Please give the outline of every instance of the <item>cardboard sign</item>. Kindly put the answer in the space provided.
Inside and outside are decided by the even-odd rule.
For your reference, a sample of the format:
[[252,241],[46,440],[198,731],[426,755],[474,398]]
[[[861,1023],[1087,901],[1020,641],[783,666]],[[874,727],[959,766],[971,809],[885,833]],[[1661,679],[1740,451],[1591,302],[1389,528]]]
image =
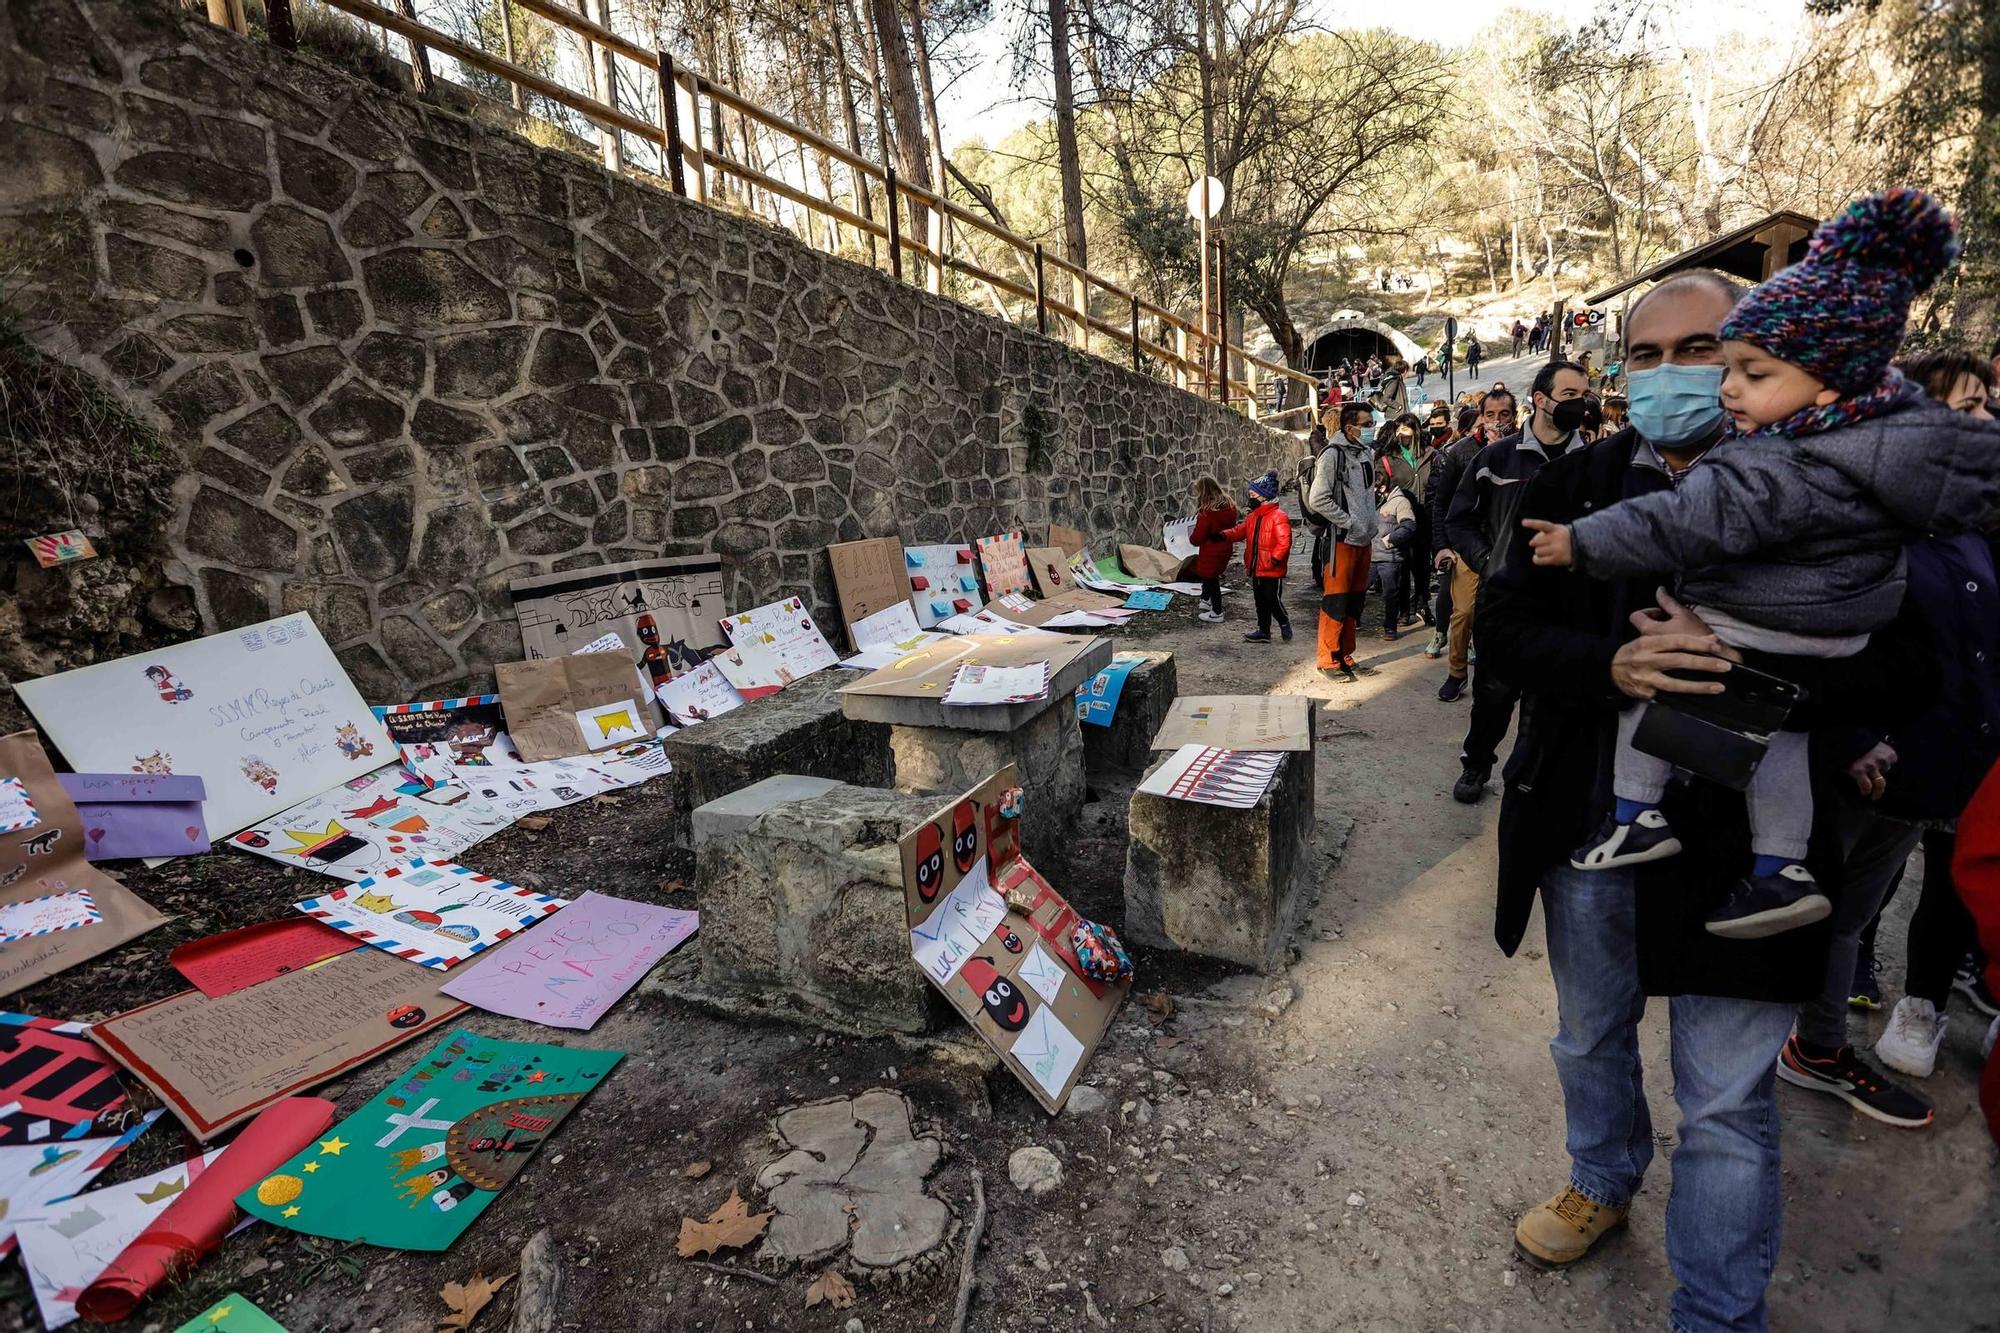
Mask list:
[[211,850],[203,813],[204,783],[199,777],[161,776],[126,773],[96,774],[58,774],[58,780],[76,805],[84,826],[84,854],[91,862],[129,858],[201,854]]
[[505,723],[498,693],[384,706],[372,709],[396,745],[404,766],[433,789],[449,780],[452,765],[478,765],[504,761],[496,751],[505,741]]
[[1153,750],[1168,750],[1193,745],[1240,751],[1310,751],[1313,747],[1312,700],[1303,696],[1279,695],[1247,696],[1181,696],[1172,703],[1169,714],[1150,745]]
[[828,546],[827,550],[840,609],[849,632],[849,646],[856,651],[869,645],[853,632],[857,623],[898,604],[906,604],[910,595],[902,544],[898,537],[880,537]]
[[703,555],[623,563],[511,581],[508,588],[522,634],[525,656],[531,660],[563,657],[610,632],[616,632],[626,651],[617,655],[642,670],[654,685],[693,668],[724,643],[715,621],[724,612],[722,564],[719,556]]
[[441,972],[496,945],[559,910],[566,901],[472,871],[449,861],[420,859],[384,869],[352,885],[294,903],[295,910],[338,931],[409,962]]
[[1077,657],[1090,650],[1097,641],[1087,637],[1055,635],[1036,632],[1015,635],[967,634],[926,645],[839,691],[843,694],[884,695],[916,698],[935,697],[941,699],[963,663],[1013,668],[1046,661],[1051,680]]
[[[1019,852],[1018,821],[1000,814],[1001,796],[1016,784],[1015,769],[1007,766],[901,840],[907,917],[913,960],[1046,1111],[1059,1112],[1131,985],[1130,979],[1109,986],[1082,976],[1069,936],[1080,918]],[[1009,906],[1017,898],[1025,911]]]
[[838,656],[821,633],[802,600],[795,597],[731,616],[722,624],[732,643],[713,659],[728,682],[748,700],[775,693],[792,683],[838,663]]
[[1120,598],[1081,588],[1073,588],[1029,604],[1026,609],[1017,610],[997,602],[987,609],[1017,624],[1033,627],[1041,627],[1056,618],[1075,612],[1094,612],[1119,608],[1124,604]]
[[220,838],[389,760],[390,740],[309,617],[300,613],[131,657],[18,684],[23,701],[75,771],[191,775],[205,779],[207,832]]
[[1165,551],[1122,543],[1118,548],[1118,560],[1123,569],[1134,578],[1156,582],[1164,582],[1176,579],[1184,560]]
[[522,759],[529,762],[580,755],[607,745],[602,728],[579,717],[614,717],[620,704],[634,727],[644,718],[650,733],[651,705],[640,699],[640,685],[632,664],[623,654],[594,653],[497,665],[495,671],[510,738]]
[[1036,593],[1043,598],[1054,597],[1072,589],[1074,585],[1069,569],[1069,558],[1057,546],[1029,547],[1025,555]]
[[160,1097],[198,1139],[206,1142],[272,1104],[337,1076],[453,1018],[467,1007],[438,991],[436,975],[375,949],[362,948],[215,999],[191,989],[93,1025],[94,1039]]
[[1143,611],[1156,612],[1169,610],[1173,594],[1163,589],[1136,590],[1129,594],[1124,603],[1125,608]]
[[0,995],[6,995],[115,948],[163,923],[167,919],[118,883],[87,863],[85,830],[79,813],[57,778],[32,729],[0,737],[0,778],[14,778],[36,815],[32,826],[0,834],[0,906],[78,890],[87,891],[101,919],[91,925],[0,945]]
[[1074,557],[1086,551],[1088,547],[1088,536],[1082,530],[1059,524],[1052,523],[1049,527],[1049,545],[1058,548],[1064,552],[1067,557]]
[[698,928],[698,914],[585,891],[554,919],[454,973],[441,989],[488,1011],[551,1026],[587,1030],[652,967]]
[[322,794],[232,836],[227,846],[352,882],[415,857],[452,858],[512,824],[514,816],[469,793],[447,805],[432,797],[461,792],[457,787],[442,787],[413,794],[402,789],[400,767],[392,763]]
[[622,1060],[624,1053],[495,1040],[459,1029],[332,1130],[238,1197],[238,1204],[252,1216],[306,1234],[394,1248],[436,1251],[446,1249],[490,1205],[591,1090]]
[[904,557],[910,598],[921,629],[933,629],[940,621],[978,611],[983,604],[976,554],[969,544],[905,547]]
[[1016,531],[978,539],[976,544],[988,601],[1013,593],[1026,592],[1031,586],[1030,575],[1027,567],[1024,534]]

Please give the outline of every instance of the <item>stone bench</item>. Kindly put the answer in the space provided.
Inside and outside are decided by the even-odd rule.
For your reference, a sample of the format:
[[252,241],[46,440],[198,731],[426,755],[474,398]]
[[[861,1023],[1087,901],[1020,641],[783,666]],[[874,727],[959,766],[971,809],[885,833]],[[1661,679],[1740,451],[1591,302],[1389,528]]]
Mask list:
[[1239,809],[1134,792],[1129,809],[1130,838],[1124,888],[1126,938],[1140,945],[1174,949],[1271,972],[1281,963],[1287,938],[1309,896],[1310,844],[1314,823],[1314,755],[1309,751],[1286,753],[1269,788],[1253,808]]
[[663,742],[673,770],[666,780],[673,805],[671,826],[675,846],[692,846],[691,816],[697,808],[777,773],[838,779],[866,786],[887,786],[891,772],[888,727],[847,718],[836,690],[856,678],[849,672],[830,667],[773,694],[749,702],[731,712],[680,731]]
[[949,1012],[911,959],[899,840],[938,812],[936,798],[850,785],[820,777],[772,776],[700,807],[692,814],[701,928],[696,937],[701,965],[698,993],[704,997],[853,1034],[921,1033],[940,1025]]
[[1094,774],[1114,771],[1141,772],[1150,765],[1154,757],[1150,742],[1164,723],[1178,692],[1177,669],[1172,652],[1120,652],[1117,656],[1136,656],[1142,659],[1125,678],[1114,715],[1109,726],[1081,724],[1086,772]]

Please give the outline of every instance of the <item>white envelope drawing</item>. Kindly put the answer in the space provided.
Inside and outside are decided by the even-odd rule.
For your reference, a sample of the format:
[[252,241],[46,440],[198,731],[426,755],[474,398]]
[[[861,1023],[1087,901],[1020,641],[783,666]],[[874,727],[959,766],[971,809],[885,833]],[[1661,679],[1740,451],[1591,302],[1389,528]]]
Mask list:
[[1060,994],[1066,975],[1065,967],[1041,947],[1039,943],[1030,943],[1018,972],[1019,978],[1037,994],[1045,1004],[1053,1004]]
[[1053,1015],[1052,1011],[1046,1006],[1035,1011],[1013,1045],[1011,1054],[1052,1100],[1058,1098],[1084,1053],[1083,1045]]

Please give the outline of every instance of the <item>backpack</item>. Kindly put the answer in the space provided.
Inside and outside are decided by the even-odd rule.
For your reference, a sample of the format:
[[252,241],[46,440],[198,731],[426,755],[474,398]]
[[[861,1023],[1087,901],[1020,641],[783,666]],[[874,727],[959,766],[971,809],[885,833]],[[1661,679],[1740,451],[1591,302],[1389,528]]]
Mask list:
[[[1350,545],[1371,545],[1379,527],[1374,500],[1370,462],[1364,449],[1343,450],[1337,445],[1329,445],[1316,459],[1314,477],[1302,486],[1300,504],[1302,513],[1314,527],[1324,529],[1331,529],[1331,519],[1314,512],[1306,501],[1319,467],[1329,466],[1329,455],[1333,455],[1332,465],[1339,469],[1334,478],[1335,493],[1341,507],[1346,510],[1352,521],[1339,540]],[[1356,496],[1362,497],[1359,503],[1354,502]]]

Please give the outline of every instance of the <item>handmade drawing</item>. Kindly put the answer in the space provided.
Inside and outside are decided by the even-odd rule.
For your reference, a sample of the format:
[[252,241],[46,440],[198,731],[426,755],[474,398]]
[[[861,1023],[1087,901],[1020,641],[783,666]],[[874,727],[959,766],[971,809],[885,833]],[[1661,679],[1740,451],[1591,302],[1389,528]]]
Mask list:
[[834,544],[826,548],[837,598],[851,647],[857,651],[883,638],[917,630],[913,615],[906,631],[895,621],[882,619],[883,613],[907,604],[908,595],[903,548],[898,538],[890,536]]
[[89,890],[65,888],[61,891],[31,899],[0,905],[0,944],[95,925],[102,919]]
[[456,971],[441,989],[491,1012],[559,1027],[588,1029],[652,967],[698,928],[698,913],[655,906],[585,891],[549,922]]
[[[259,624],[19,684],[20,697],[75,771],[170,771],[205,779],[207,828],[223,837],[373,767],[388,740],[310,617],[297,613]],[[196,697],[163,707],[164,689],[150,667]]]
[[795,597],[731,616],[722,624],[732,644],[713,659],[727,679],[747,700],[774,693],[794,682],[837,663],[838,656],[824,638],[802,600]]
[[[696,666],[724,642],[714,622],[724,610],[721,558],[704,555],[624,563],[512,581],[509,588],[528,660],[561,657],[609,632],[617,632],[623,645],[640,644],[646,649],[633,663],[644,670],[651,685],[660,680],[656,672],[663,668],[669,678]],[[661,654],[648,662],[647,655],[657,645]]]
[[0,833],[11,833],[34,827],[41,821],[25,785],[18,776],[0,777]]
[[156,664],[144,668],[144,674],[157,691],[161,700],[170,704],[183,702],[193,697],[192,691],[179,682],[168,667]]
[[1186,744],[1240,751],[1308,751],[1313,747],[1312,700],[1302,695],[1251,695],[1247,696],[1181,696],[1173,702],[1168,715],[1150,744],[1153,750],[1174,750]]
[[206,789],[200,777],[158,776],[125,773],[60,774],[57,779],[75,804],[84,825],[85,855],[92,862],[134,857],[187,855],[211,850],[202,808]]
[[312,965],[333,956],[362,947],[359,941],[307,918],[286,918],[260,923],[185,942],[171,950],[169,962],[208,997],[220,997]]
[[733,710],[745,703],[745,698],[723,674],[720,666],[712,660],[692,671],[681,674],[658,689],[657,698],[672,720],[683,727],[697,724]]
[[287,1333],[282,1326],[254,1304],[236,1292],[231,1292],[181,1326],[174,1333]]
[[931,629],[944,619],[976,612],[983,604],[975,551],[969,544],[905,547],[904,559],[910,587],[910,599],[921,629]]
[[655,722],[651,705],[640,703],[642,683],[637,668],[624,654],[590,653],[496,665],[495,671],[510,740],[521,759],[533,762],[582,755],[611,743],[586,717],[621,705],[627,710],[632,725],[620,738],[651,734]]
[[1192,539],[1192,531],[1197,520],[1193,517],[1166,522],[1162,528],[1163,549],[1171,555],[1183,560],[1198,554]]
[[983,956],[976,956],[963,963],[960,975],[979,997],[985,1013],[999,1028],[1011,1032],[1018,1032],[1027,1025],[1031,1010],[1028,1001],[1009,978],[999,974],[991,959]]
[[451,859],[511,824],[512,816],[474,795],[447,805],[399,790],[401,769],[392,763],[328,791],[241,832],[229,840],[230,846],[352,882],[413,857]]
[[397,746],[402,762],[428,786],[436,787],[450,780],[451,765],[479,765],[505,762],[505,724],[498,693],[377,707],[372,710]]
[[1119,653],[1113,656],[1112,662],[1079,690],[1076,698],[1079,723],[1107,727],[1112,724],[1127,676],[1144,660],[1139,654]]
[[26,539],[27,546],[41,568],[51,568],[61,564],[94,558],[97,553],[89,537],[80,530],[70,530]]
[[408,864],[388,867],[353,886],[294,903],[296,910],[379,949],[441,972],[493,946],[563,907],[566,901],[501,881],[447,861],[412,860]]
[[1144,611],[1163,611],[1168,609],[1171,604],[1173,594],[1163,589],[1137,590],[1130,593],[1124,604],[1127,608]]
[[1244,808],[1254,807],[1266,792],[1283,758],[1283,753],[1227,750],[1195,744],[1183,745],[1139,784],[1138,792],[1207,804]]
[[130,1144],[162,1114],[156,1110],[146,1114],[117,1136],[73,1139],[39,1144],[0,1145],[0,1258],[12,1252],[16,1242],[15,1229],[19,1220],[43,1215],[52,1204],[80,1190],[115,1161]]
[[276,1169],[237,1199],[247,1213],[279,1226],[317,1236],[403,1249],[444,1250],[468,1227],[624,1055],[620,1051],[582,1050],[495,1040],[461,1029],[316,1143]]
[[634,699],[579,709],[574,717],[590,750],[595,751],[612,745],[650,736],[652,715],[649,710],[643,711]]
[[100,1117],[110,1116],[126,1103],[126,1094],[115,1065],[89,1038],[86,1025],[0,1011],[0,1145],[83,1138],[92,1131]]
[[56,844],[62,840],[63,832],[60,828],[51,828],[21,839],[17,845],[28,856],[46,855],[52,852]]
[[1030,587],[1030,576],[1026,561],[1024,535],[1017,531],[978,539],[976,545],[987,597],[994,599],[1009,593],[1024,592]]

